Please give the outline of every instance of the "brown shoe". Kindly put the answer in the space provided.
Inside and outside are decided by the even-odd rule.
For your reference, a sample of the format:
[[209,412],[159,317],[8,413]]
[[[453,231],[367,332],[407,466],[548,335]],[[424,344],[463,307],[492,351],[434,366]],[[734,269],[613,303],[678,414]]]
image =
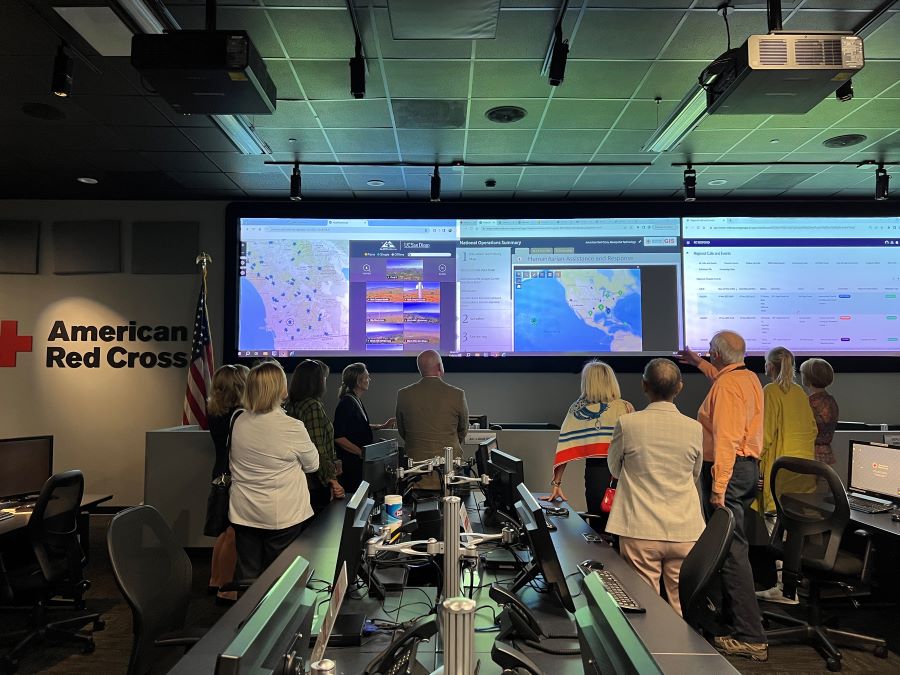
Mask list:
[[743,656],[755,661],[767,662],[768,656],[768,645],[765,643],[752,643],[741,641],[728,636],[714,638],[714,646],[720,651],[725,654],[735,656]]

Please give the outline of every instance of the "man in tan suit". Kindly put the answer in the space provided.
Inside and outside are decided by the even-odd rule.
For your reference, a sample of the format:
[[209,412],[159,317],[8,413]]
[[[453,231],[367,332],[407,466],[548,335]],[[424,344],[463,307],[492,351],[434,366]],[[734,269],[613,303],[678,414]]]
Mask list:
[[[454,446],[456,456],[460,456],[468,425],[468,409],[464,391],[443,382],[444,369],[441,357],[435,350],[427,350],[417,356],[417,366],[422,378],[417,382],[398,391],[396,410],[396,421],[399,435],[404,439],[407,457],[416,461],[443,456],[443,447]],[[420,481],[419,487],[426,489],[439,489],[439,480],[434,473]]]

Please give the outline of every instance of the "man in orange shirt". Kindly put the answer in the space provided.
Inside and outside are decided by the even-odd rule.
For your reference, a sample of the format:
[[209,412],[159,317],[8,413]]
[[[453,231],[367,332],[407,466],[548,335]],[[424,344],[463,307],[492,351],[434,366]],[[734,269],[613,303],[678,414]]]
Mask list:
[[745,342],[741,336],[731,331],[721,331],[711,338],[709,349],[710,362],[705,360],[687,347],[679,353],[681,361],[697,367],[712,380],[712,386],[698,413],[698,420],[703,428],[703,467],[701,478],[704,506],[708,517],[716,507],[730,508],[735,518],[734,539],[722,569],[723,614],[732,635],[714,638],[716,647],[726,654],[745,656],[756,661],[766,661],[768,656],[767,642],[757,601],[749,558],[748,542],[744,529],[744,514],[756,496],[759,475],[758,464],[763,438],[763,394],[759,377],[744,366]]

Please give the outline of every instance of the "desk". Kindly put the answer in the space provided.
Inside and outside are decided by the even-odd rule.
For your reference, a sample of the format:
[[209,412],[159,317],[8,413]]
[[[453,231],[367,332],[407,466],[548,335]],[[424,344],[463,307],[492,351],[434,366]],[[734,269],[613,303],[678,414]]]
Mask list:
[[[82,550],[86,559],[89,554],[90,546],[90,529],[88,520],[91,512],[99,505],[112,499],[114,495],[108,494],[95,494],[87,493],[82,496],[81,503],[77,517],[77,523],[78,535]],[[26,527],[32,511],[15,512],[13,517],[0,522],[0,537]]]
[[[851,521],[856,524],[872,530],[878,534],[883,534],[891,537],[900,539],[900,522],[892,521],[890,512],[873,514],[856,511],[851,509]],[[900,508],[895,508],[895,512],[900,512]]]
[[[573,512],[568,518],[550,517],[558,529],[551,533],[564,573],[568,575],[577,570],[577,563],[589,558],[603,561],[619,578],[629,591],[648,611],[644,614],[627,614],[628,620],[666,673],[737,673],[730,663],[696,633],[606,545],[586,542],[580,534],[593,531]],[[235,635],[239,625],[253,609],[268,589],[299,554],[313,565],[315,578],[330,579],[333,573],[345,507],[345,501],[336,501],[323,511],[297,540],[291,544],[240,599],[170,671],[171,675],[191,675],[214,672],[216,659]],[[527,587],[518,595],[535,613],[547,632],[575,634],[574,620],[547,594],[539,594]],[[330,648],[327,655],[337,661],[339,674],[358,675],[372,658],[389,644],[391,634],[379,633],[368,639],[358,648]],[[548,655],[525,648],[525,652],[542,668],[555,675],[583,674],[580,656],[561,657]],[[501,672],[489,656],[496,633],[477,633],[474,649],[481,662],[480,674],[489,675]],[[419,659],[426,668],[434,668],[436,661],[443,661],[433,653],[441,647],[436,640],[421,646]],[[352,610],[383,618],[380,600],[367,599],[352,602]],[[403,602],[424,599],[423,592],[433,600],[434,588],[404,591]],[[576,606],[583,606],[586,602],[579,590],[580,581],[577,575],[569,580]],[[479,605],[490,604],[485,587],[477,598]],[[391,608],[397,607],[400,599],[390,595],[386,604]],[[475,626],[485,626],[485,615],[480,612]],[[423,614],[425,607],[409,610],[409,616]],[[557,641],[559,646],[577,647],[577,642]],[[402,613],[399,620],[409,617]]]

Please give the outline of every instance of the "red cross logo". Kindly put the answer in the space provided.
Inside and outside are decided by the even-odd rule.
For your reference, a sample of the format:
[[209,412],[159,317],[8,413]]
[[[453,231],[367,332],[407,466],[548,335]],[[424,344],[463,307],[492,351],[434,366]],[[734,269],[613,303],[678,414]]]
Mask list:
[[16,367],[17,352],[32,352],[32,336],[19,336],[17,333],[17,321],[11,321],[5,320],[0,322],[0,367]]

